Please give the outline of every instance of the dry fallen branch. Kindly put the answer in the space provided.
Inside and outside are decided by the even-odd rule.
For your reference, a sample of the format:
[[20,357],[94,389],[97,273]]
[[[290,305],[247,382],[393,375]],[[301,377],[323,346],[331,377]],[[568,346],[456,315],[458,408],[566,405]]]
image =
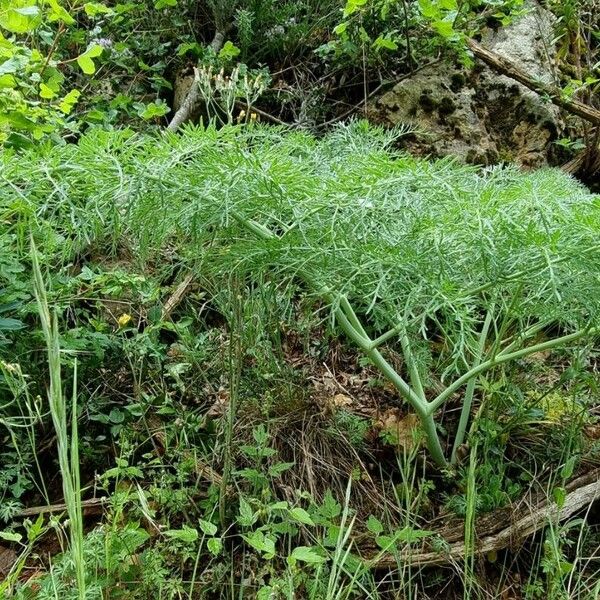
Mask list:
[[495,70],[517,81],[529,89],[541,95],[546,95],[554,104],[596,125],[600,125],[600,111],[576,99],[565,99],[560,90],[533,78],[507,58],[482,46],[474,40],[469,39],[467,43],[474,55]]
[[194,68],[194,77],[189,90],[182,104],[167,127],[167,130],[175,132],[190,116],[199,102],[200,90],[199,86],[200,76],[198,68]]
[[[57,503],[57,504],[37,506],[25,508],[16,513],[14,517],[25,517],[36,516],[45,513],[57,513],[67,511],[67,506],[63,503]],[[87,514],[100,512],[103,505],[108,501],[108,497],[101,497],[81,501],[81,507]]]
[[[168,125],[166,130],[174,132],[185,122],[188,120],[198,105],[200,100],[200,90],[199,86],[200,78],[200,74],[198,68],[194,68],[194,77],[189,90],[184,100]],[[209,46],[217,55],[225,42],[226,31],[217,30]]]
[[163,307],[162,316],[163,320],[167,319],[184,298],[191,285],[194,278],[193,273],[189,273],[180,283],[175,290],[165,303]]
[[[553,500],[546,498],[530,508],[524,509],[509,517],[505,510],[483,516],[476,526],[479,536],[474,552],[477,556],[508,548],[515,548],[526,539],[542,529],[550,522],[558,523],[565,520],[600,498],[600,471],[596,470],[591,474],[574,482],[567,488],[572,490],[567,494],[563,505],[560,509]],[[399,558],[388,554],[373,559],[373,566],[380,568],[396,567],[399,561],[404,561],[414,566],[439,565],[447,564],[464,559],[467,551],[464,541],[451,543],[445,552],[406,552]],[[451,528],[447,528],[442,536],[446,541],[463,537],[463,522]],[[501,529],[493,532],[483,533],[494,526]],[[508,522],[508,527],[501,526]],[[583,483],[591,479],[591,483]],[[575,483],[581,484],[574,488]]]

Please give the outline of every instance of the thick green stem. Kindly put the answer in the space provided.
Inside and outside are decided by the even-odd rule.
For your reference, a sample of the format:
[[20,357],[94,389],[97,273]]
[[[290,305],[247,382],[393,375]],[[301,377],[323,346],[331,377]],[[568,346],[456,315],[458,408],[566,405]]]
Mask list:
[[432,414],[429,410],[429,405],[424,397],[416,393],[396,371],[381,354],[378,350],[372,347],[371,339],[360,334],[347,317],[341,307],[336,310],[336,317],[340,325],[345,332],[359,347],[388,380],[393,384],[404,399],[412,406],[419,417],[426,437],[427,446],[434,461],[441,467],[446,467],[447,463]]
[[587,335],[591,335],[600,332],[600,329],[593,329],[581,330],[574,333],[557,338],[516,351],[505,354],[500,354],[474,367],[449,386],[431,402],[429,404],[429,410],[432,414],[448,400],[452,394],[474,377],[484,372],[497,365],[524,357],[531,354],[551,349],[561,345],[575,341]]
[[[473,377],[468,383],[463,402],[461,413],[450,460],[451,464],[455,463],[458,449],[463,443],[470,415],[477,377]],[[481,362],[485,350],[485,346],[492,320],[493,306],[487,313],[480,336],[476,355],[473,363],[473,367],[478,366]]]
[[411,349],[409,338],[405,331],[403,331],[400,340],[403,353],[408,368],[411,385],[415,392],[422,400],[426,404],[427,402],[417,364]]
[[396,335],[402,330],[402,326],[398,325],[383,334],[377,338],[371,341],[370,347],[374,349],[378,347]]

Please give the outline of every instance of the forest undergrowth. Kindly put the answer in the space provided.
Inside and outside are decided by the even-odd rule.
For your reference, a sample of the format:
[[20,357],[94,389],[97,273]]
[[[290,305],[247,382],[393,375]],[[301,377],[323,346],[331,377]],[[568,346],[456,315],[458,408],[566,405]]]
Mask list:
[[255,124],[187,127],[179,134],[92,130],[70,145],[41,144],[22,153],[8,149],[0,157],[0,425],[2,433],[0,519],[0,596],[8,598],[257,598],[261,599],[432,598],[597,598],[600,592],[600,535],[597,506],[599,455],[600,200],[575,180],[553,168],[524,174],[512,167],[477,167],[415,158],[393,149],[405,130],[385,131],[360,121],[337,127],[324,137]]

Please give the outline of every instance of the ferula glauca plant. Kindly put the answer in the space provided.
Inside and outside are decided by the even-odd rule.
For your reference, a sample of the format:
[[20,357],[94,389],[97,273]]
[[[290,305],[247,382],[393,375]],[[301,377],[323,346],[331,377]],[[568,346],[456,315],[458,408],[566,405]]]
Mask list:
[[[321,140],[308,134],[261,127],[187,128],[181,135],[139,136],[126,132],[90,132],[76,146],[54,148],[23,158],[4,156],[2,198],[19,196],[23,218],[32,213],[41,219],[49,210],[58,225],[39,234],[57,236],[71,252],[89,243],[130,245],[136,256],[159,265],[160,252],[178,253],[181,261],[204,277],[236,276],[252,286],[267,277],[278,283],[282,294],[296,294],[299,286],[316,298],[315,306],[331,308],[332,321],[398,391],[398,401],[410,405],[420,418],[432,459],[443,468],[456,459],[456,449],[463,443],[478,383],[489,371],[536,353],[593,341],[600,325],[600,200],[560,171],[549,169],[527,174],[508,168],[477,169],[447,160],[432,162],[409,157],[390,148],[398,134],[368,127],[361,122],[340,127]],[[453,443],[440,437],[440,415],[447,401],[462,408]]]

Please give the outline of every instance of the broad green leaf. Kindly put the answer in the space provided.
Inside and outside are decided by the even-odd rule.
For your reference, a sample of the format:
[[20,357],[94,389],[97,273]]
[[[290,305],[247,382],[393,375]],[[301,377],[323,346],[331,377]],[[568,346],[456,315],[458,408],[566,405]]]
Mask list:
[[109,418],[110,422],[117,424],[122,423],[124,422],[125,416],[123,412],[117,408],[113,408],[110,412],[109,414]]
[[395,532],[394,535],[395,539],[402,542],[411,543],[422,539],[434,535],[434,531],[415,529],[407,526],[402,529]]
[[16,80],[13,75],[9,74],[3,74],[5,75],[0,75],[0,88],[12,88],[16,87],[17,83]]
[[294,561],[299,561],[314,565],[326,563],[327,559],[319,554],[314,548],[306,546],[300,546],[295,548],[290,556]]
[[198,531],[196,529],[185,526],[181,529],[177,530],[168,530],[164,532],[165,536],[182,541],[186,543],[193,543],[198,539],[199,535]]
[[297,507],[290,510],[289,513],[290,517],[300,523],[313,526],[314,523],[311,517],[307,511],[299,507]]
[[368,530],[373,534],[378,535],[382,533],[384,529],[383,524],[375,517],[372,514],[368,519],[366,525]]
[[219,555],[222,549],[222,542],[220,538],[210,538],[207,542],[207,547],[210,553],[215,556]]
[[17,13],[22,15],[29,16],[37,16],[40,12],[38,7],[36,6],[25,6],[27,7],[14,9]]
[[144,110],[139,113],[142,118],[146,119],[150,119],[159,117],[164,115],[171,109],[164,102],[160,101],[156,101],[155,103],[152,103],[145,106]]
[[0,531],[0,539],[2,539],[9,542],[14,542],[18,543],[22,540],[22,535],[18,533]]
[[107,6],[101,3],[95,2],[87,2],[84,6],[84,10],[88,16],[93,17],[104,14],[113,14],[113,10]]
[[202,51],[202,46],[196,42],[189,42],[185,43],[179,45],[177,49],[177,55],[182,56],[189,52],[191,52],[199,57]]
[[13,110],[5,113],[0,112],[0,124],[4,123],[14,128],[30,131],[34,131],[37,127],[35,122],[27,117],[22,111]]
[[321,516],[327,519],[333,519],[337,517],[341,514],[342,508],[339,502],[336,501],[330,489],[327,489],[324,496],[322,505],[319,508],[319,512]]
[[260,530],[247,535],[242,536],[245,541],[256,550],[263,553],[265,559],[272,559],[275,555],[275,543],[273,539],[267,536]]
[[252,509],[249,503],[242,497],[240,497],[239,504],[239,515],[237,520],[240,525],[248,527],[255,523],[257,519],[257,516]]
[[280,462],[282,463],[277,463],[269,467],[268,472],[269,476],[273,477],[277,477],[287,470],[293,467],[296,464],[293,462]]
[[230,60],[236,57],[240,54],[241,50],[230,41],[228,40],[223,46],[219,53],[219,58],[226,60]]
[[42,82],[41,84],[40,82],[40,97],[44,98],[45,99],[52,99],[56,94],[48,85]]
[[18,73],[24,69],[27,65],[30,60],[26,57],[21,55],[19,56],[14,56],[10,59],[6,60],[0,64],[0,75],[9,74],[14,74]]
[[566,498],[566,491],[564,487],[558,487],[553,489],[552,495],[555,502],[559,509],[560,509],[564,506]]
[[438,0],[438,3],[441,9],[448,11],[453,11],[457,9],[457,0]]
[[385,37],[379,36],[373,44],[375,48],[380,48],[390,50],[394,50],[398,49],[398,44],[391,39]]
[[378,536],[375,540],[377,544],[383,551],[387,551],[395,546],[396,538],[392,536],[387,535]]
[[0,27],[16,34],[23,34],[32,31],[41,23],[42,19],[41,13],[37,5],[36,0],[0,0]]
[[348,23],[347,22],[343,22],[339,24],[334,28],[334,33],[338,34],[336,35],[341,35],[345,33],[347,29],[348,25]]
[[347,2],[343,12],[344,16],[345,17],[349,16],[353,14],[359,10],[359,9],[367,4],[368,0],[347,0]]
[[75,20],[67,11],[64,7],[59,4],[58,0],[45,0],[46,4],[51,8],[48,14],[48,20],[51,22],[61,21],[67,25],[71,25],[75,24]]
[[456,36],[456,32],[453,27],[453,23],[448,20],[439,20],[433,22],[433,26],[437,33],[443,37],[448,39],[452,38]]
[[430,20],[439,19],[443,16],[438,4],[437,4],[432,0],[418,0],[419,8],[421,13],[423,17]]
[[169,7],[173,7],[177,6],[177,0],[157,0],[154,4],[154,8],[158,10]]
[[217,530],[217,526],[212,523],[211,522],[200,519],[199,524],[201,531],[207,535],[212,536],[216,534]]

